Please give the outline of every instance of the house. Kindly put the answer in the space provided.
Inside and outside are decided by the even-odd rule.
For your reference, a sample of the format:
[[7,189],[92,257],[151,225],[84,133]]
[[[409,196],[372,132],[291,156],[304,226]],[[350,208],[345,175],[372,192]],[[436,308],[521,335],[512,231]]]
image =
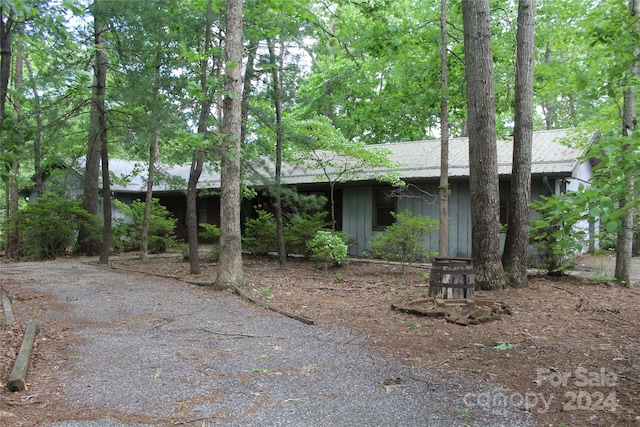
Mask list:
[[[439,210],[440,140],[426,140],[413,142],[391,143],[378,146],[389,150],[392,160],[399,165],[395,170],[408,185],[400,190],[376,180],[375,173],[390,172],[385,170],[370,171],[348,182],[338,182],[335,187],[336,228],[349,234],[353,242],[350,251],[350,256],[363,256],[370,248],[369,243],[373,235],[380,232],[394,220],[390,213],[408,209],[416,215],[425,215],[438,219]],[[576,189],[580,183],[588,183],[591,178],[591,162],[581,160],[585,150],[565,145],[562,140],[569,136],[568,130],[534,131],[532,149],[532,177],[531,200],[539,199],[541,195],[552,195]],[[449,178],[450,186],[449,209],[449,256],[471,257],[471,210],[484,208],[470,205],[468,138],[456,138],[449,141]],[[161,178],[154,187],[154,196],[178,218],[176,235],[186,240],[186,184],[189,174],[189,166],[161,166],[157,169]],[[147,165],[130,161],[110,160],[110,170],[114,178],[111,188],[115,198],[128,204],[137,199],[143,199],[146,188]],[[220,187],[220,171],[210,166],[204,169],[198,184],[198,223],[219,224],[220,201],[216,192]],[[284,165],[283,170],[283,184],[295,187],[301,193],[322,194],[328,198],[330,189],[326,176],[319,171],[298,165]],[[509,191],[512,157],[512,141],[499,141],[497,145],[500,186],[500,222],[506,225],[509,205]],[[256,199],[243,201],[242,213],[244,217],[250,216],[254,205],[269,205],[269,196],[259,195]],[[426,237],[424,244],[427,249],[438,250],[438,232]],[[268,175],[270,167],[263,165],[256,168]],[[255,179],[247,185],[259,188],[261,184]],[[71,168],[78,171],[84,166],[80,163]],[[114,218],[122,217],[114,206]]]

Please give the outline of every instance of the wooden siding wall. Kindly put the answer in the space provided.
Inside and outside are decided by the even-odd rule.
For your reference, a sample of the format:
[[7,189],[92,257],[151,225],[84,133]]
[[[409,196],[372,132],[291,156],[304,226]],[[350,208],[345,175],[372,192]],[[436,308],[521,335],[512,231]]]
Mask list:
[[[343,198],[343,225],[342,230],[349,234],[354,243],[351,247],[349,252],[351,256],[363,256],[371,249],[370,241],[374,234],[381,231],[374,231],[372,226],[373,214],[373,185],[353,185],[344,187]],[[451,193],[449,201],[450,218],[449,223],[449,256],[470,257],[470,253],[471,229],[470,231],[469,188],[467,183],[459,183],[453,182],[451,186]],[[402,197],[398,199],[397,209],[399,212],[408,209],[416,215],[427,215],[437,220],[439,216],[438,184],[416,184],[418,188],[424,192],[423,197]],[[437,251],[438,245],[438,235],[437,231],[425,238],[425,247],[430,250]],[[415,190],[413,196],[418,196],[420,192]]]

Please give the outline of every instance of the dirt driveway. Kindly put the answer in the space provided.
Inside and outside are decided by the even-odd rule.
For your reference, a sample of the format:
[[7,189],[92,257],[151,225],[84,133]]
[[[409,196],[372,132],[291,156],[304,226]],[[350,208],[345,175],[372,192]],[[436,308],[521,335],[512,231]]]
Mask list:
[[[346,329],[325,324],[309,326],[244,302],[236,295],[158,277],[101,268],[74,258],[49,262],[0,264],[2,287],[11,298],[17,326],[2,326],[3,339],[16,342],[27,319],[37,319],[39,327],[26,391],[18,393],[0,391],[0,426],[171,426],[175,425],[284,426],[513,426],[534,424],[522,407],[477,405],[470,411],[467,404],[482,396],[500,396],[502,389],[484,380],[452,375],[444,376],[428,369],[412,366],[372,350],[365,336],[356,335]],[[2,349],[1,380],[6,381],[13,349]]]

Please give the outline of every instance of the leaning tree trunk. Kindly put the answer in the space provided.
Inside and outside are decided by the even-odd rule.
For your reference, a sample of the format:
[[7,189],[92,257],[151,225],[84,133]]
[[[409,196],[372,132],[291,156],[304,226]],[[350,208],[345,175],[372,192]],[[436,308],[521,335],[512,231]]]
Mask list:
[[221,211],[220,268],[216,280],[219,287],[231,287],[244,284],[241,245],[240,208],[241,202],[240,179],[241,149],[241,123],[242,77],[241,73],[242,55],[242,33],[243,29],[242,14],[243,0],[227,0],[227,4],[225,60],[226,65],[223,109],[224,113],[222,127],[223,136],[221,170]]
[[[186,218],[188,235],[189,254],[190,270],[191,274],[200,274],[201,270],[199,261],[198,242],[197,199],[197,186],[203,167],[205,155],[205,148],[203,147],[195,150],[193,155],[187,188],[187,214]],[[200,81],[200,88],[203,98],[200,104],[200,114],[198,126],[198,134],[202,137],[203,141],[208,141],[208,124],[211,112],[212,99],[213,93],[209,88],[208,80],[209,76],[209,59],[208,54],[211,50],[212,41],[211,38],[211,0],[207,5],[207,15],[205,32],[204,49],[205,54],[201,60]]]
[[[634,208],[630,207],[625,211],[624,215],[620,218],[621,226],[618,231],[616,247],[616,255],[615,278],[618,282],[631,287],[631,266],[633,253],[634,215]],[[628,136],[632,135],[636,128],[637,120],[637,93],[634,85],[631,83],[624,93],[623,122],[622,132],[623,136]],[[633,53],[634,59],[630,66],[630,71],[633,78],[637,79],[640,75],[640,63],[638,60],[640,53],[640,49],[636,47]],[[637,18],[640,14],[640,0],[629,1],[629,6],[631,15]],[[636,35],[640,34],[640,21],[636,21],[635,28]],[[638,189],[632,186],[629,190],[637,195]],[[630,149],[628,143],[624,148],[626,150]],[[627,203],[621,202],[622,206]]]
[[472,256],[474,264],[476,288],[488,290],[503,288],[505,284],[504,273],[500,258],[499,235],[499,183],[498,179],[495,112],[495,101],[492,56],[490,9],[488,0],[462,1],[464,31],[465,73],[467,84],[467,102],[469,121],[469,144],[472,244]]
[[512,174],[507,232],[504,251],[502,260],[506,275],[507,284],[512,287],[518,288],[527,286],[527,270],[528,258],[530,194],[531,190],[531,160],[533,125],[533,70],[534,48],[535,0],[519,0],[518,7],[518,22],[516,40],[515,101],[514,132]]

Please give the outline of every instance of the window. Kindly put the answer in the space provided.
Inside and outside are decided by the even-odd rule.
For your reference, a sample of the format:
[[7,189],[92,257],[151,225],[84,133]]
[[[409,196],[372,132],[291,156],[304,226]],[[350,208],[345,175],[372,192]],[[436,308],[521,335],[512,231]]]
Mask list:
[[392,191],[387,188],[374,188],[373,193],[374,212],[373,213],[373,230],[381,230],[395,222],[392,212],[396,212],[396,203],[397,201],[396,197],[388,195]]

